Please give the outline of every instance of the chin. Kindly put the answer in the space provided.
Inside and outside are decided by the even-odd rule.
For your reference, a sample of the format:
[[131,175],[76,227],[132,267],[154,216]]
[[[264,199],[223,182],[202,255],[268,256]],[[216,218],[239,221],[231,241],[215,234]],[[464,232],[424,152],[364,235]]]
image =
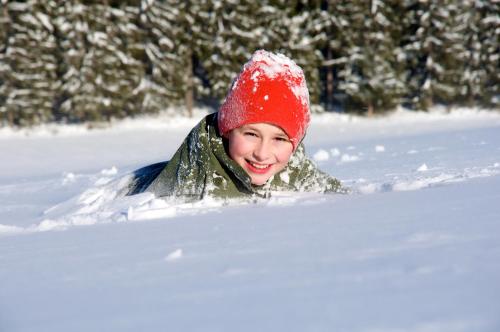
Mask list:
[[259,179],[253,180],[252,178],[252,184],[257,186],[261,186],[265,184],[266,184],[269,179],[269,178],[265,179]]

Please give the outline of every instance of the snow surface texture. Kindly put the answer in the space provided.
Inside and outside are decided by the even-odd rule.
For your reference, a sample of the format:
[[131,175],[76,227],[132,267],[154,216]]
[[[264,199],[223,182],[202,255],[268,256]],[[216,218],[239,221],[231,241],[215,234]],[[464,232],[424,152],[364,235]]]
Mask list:
[[197,120],[181,123],[155,119],[121,122],[108,129],[88,131],[82,127],[45,127],[31,131],[0,130],[0,224],[0,331],[388,331],[432,332],[437,331],[500,331],[500,115],[463,109],[450,114],[435,112],[428,114],[398,112],[388,118],[367,119],[329,114],[314,117],[306,139],[306,150],[323,170],[336,176],[356,192],[351,195],[281,194],[256,203],[207,201],[188,204],[156,199],[149,193],[117,199],[129,172],[152,162],[168,159]]

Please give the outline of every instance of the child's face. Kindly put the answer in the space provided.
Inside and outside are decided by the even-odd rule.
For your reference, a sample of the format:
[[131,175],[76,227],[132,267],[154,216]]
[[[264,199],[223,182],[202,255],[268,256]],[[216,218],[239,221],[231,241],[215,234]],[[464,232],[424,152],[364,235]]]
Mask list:
[[269,178],[283,169],[287,164],[293,152],[293,146],[288,137],[282,129],[276,126],[265,123],[252,124],[244,125],[231,131],[228,136],[229,144],[229,156],[244,169],[248,173],[251,178],[252,184],[257,185],[264,185]]

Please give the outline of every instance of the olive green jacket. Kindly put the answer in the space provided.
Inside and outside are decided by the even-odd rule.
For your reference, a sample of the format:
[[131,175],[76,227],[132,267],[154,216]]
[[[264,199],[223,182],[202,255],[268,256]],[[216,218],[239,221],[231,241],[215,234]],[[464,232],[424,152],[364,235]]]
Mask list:
[[169,196],[175,196],[184,198],[188,200],[198,200],[208,196],[220,198],[269,197],[272,191],[313,192],[323,193],[330,192],[346,192],[338,180],[319,170],[305,155],[303,144],[300,144],[289,160],[288,165],[280,172],[271,177],[265,185],[259,186],[252,185],[250,177],[243,168],[230,158],[226,151],[225,140],[219,134],[217,126],[217,112],[207,116],[195,127],[191,131],[170,161],[159,163],[145,167],[134,172],[134,177],[130,185],[128,195],[137,194],[145,191],[153,193],[158,197]]

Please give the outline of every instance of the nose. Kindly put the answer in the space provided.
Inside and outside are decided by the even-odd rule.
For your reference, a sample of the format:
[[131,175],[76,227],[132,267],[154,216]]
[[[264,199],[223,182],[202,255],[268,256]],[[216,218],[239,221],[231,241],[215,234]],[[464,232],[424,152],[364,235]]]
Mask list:
[[257,162],[258,161],[264,161],[269,159],[272,153],[271,149],[271,145],[265,140],[263,140],[259,142],[259,143],[255,148],[253,152],[253,155]]

